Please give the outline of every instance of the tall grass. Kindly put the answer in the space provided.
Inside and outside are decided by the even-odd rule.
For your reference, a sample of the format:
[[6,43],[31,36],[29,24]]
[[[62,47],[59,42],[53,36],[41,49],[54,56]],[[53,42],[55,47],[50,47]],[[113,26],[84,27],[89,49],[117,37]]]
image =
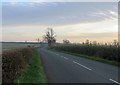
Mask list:
[[97,57],[101,58],[108,60],[115,61],[120,61],[120,55],[119,57],[120,47],[118,45],[114,44],[109,44],[111,45],[105,44],[100,44],[102,45],[98,44],[91,44],[93,43],[88,44],[87,42],[87,44],[83,43],[84,44],[58,44],[51,47],[51,49],[59,50],[60,51],[64,51],[72,53],[80,54],[87,55],[92,57],[93,56],[97,58],[99,58]]

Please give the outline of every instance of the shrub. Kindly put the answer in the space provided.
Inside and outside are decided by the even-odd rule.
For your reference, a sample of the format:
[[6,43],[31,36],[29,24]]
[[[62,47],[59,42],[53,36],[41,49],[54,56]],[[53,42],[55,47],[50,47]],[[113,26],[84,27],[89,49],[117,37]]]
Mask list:
[[6,51],[2,53],[2,64],[3,62],[2,67],[2,82],[5,83],[12,83],[16,77],[20,75],[24,70],[27,66],[28,64],[29,66],[29,62],[34,50],[33,48],[21,48],[23,49],[18,49]]
[[65,51],[73,53],[82,54],[90,56],[99,57],[104,59],[116,61],[120,61],[120,57],[118,56],[119,54],[118,55],[119,52],[117,51],[120,51],[119,48],[120,50],[120,47],[119,47],[115,45],[98,45],[94,44],[96,45],[92,44],[70,44],[68,45],[64,44],[60,44],[58,45],[52,46],[51,49],[60,50],[61,51]]

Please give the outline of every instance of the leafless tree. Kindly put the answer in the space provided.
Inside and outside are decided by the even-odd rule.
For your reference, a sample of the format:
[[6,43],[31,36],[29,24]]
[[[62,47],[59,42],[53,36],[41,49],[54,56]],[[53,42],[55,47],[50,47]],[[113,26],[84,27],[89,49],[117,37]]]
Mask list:
[[56,38],[55,40],[56,35],[53,29],[51,28],[47,28],[46,34],[44,36],[44,40],[47,41],[48,45],[50,46],[56,42]]
[[38,38],[35,40],[39,43],[40,43],[40,39]]
[[87,46],[88,45],[90,44],[90,43],[88,39],[86,41]]
[[66,40],[63,40],[64,45],[65,44],[69,44],[70,42],[71,41],[64,39]]
[[113,45],[117,46],[118,45],[118,41],[116,40],[114,40],[113,43]]

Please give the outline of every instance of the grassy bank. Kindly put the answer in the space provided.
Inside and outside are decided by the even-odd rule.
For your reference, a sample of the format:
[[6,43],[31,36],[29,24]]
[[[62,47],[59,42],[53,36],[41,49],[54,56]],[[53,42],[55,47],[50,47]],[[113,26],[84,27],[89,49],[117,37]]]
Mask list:
[[37,51],[35,51],[33,56],[30,58],[32,58],[30,63],[26,70],[24,71],[26,72],[21,73],[23,74],[14,81],[17,83],[47,83],[47,80],[44,70],[42,63],[40,59],[40,56]]
[[115,46],[110,46],[100,45],[102,46],[98,45],[75,45],[71,44],[73,45],[57,45],[53,46],[50,48],[48,49],[51,49],[55,51],[59,51],[70,54],[85,58],[101,62],[109,64],[116,66],[120,66],[120,62],[117,61],[119,61],[118,52],[118,48]]

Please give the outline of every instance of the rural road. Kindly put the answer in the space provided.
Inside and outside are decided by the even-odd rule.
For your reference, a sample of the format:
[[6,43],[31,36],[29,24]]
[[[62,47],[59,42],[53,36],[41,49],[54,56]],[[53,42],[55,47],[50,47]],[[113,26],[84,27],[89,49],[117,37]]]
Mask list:
[[45,47],[40,48],[37,50],[41,53],[42,57],[43,65],[44,63],[46,73],[48,78],[49,83],[115,83],[113,84],[118,85],[120,84],[118,78],[118,69],[120,69],[120,68],[110,65],[87,59],[79,57],[74,56],[69,54],[65,54],[65,53],[51,51],[46,49],[46,45]]

